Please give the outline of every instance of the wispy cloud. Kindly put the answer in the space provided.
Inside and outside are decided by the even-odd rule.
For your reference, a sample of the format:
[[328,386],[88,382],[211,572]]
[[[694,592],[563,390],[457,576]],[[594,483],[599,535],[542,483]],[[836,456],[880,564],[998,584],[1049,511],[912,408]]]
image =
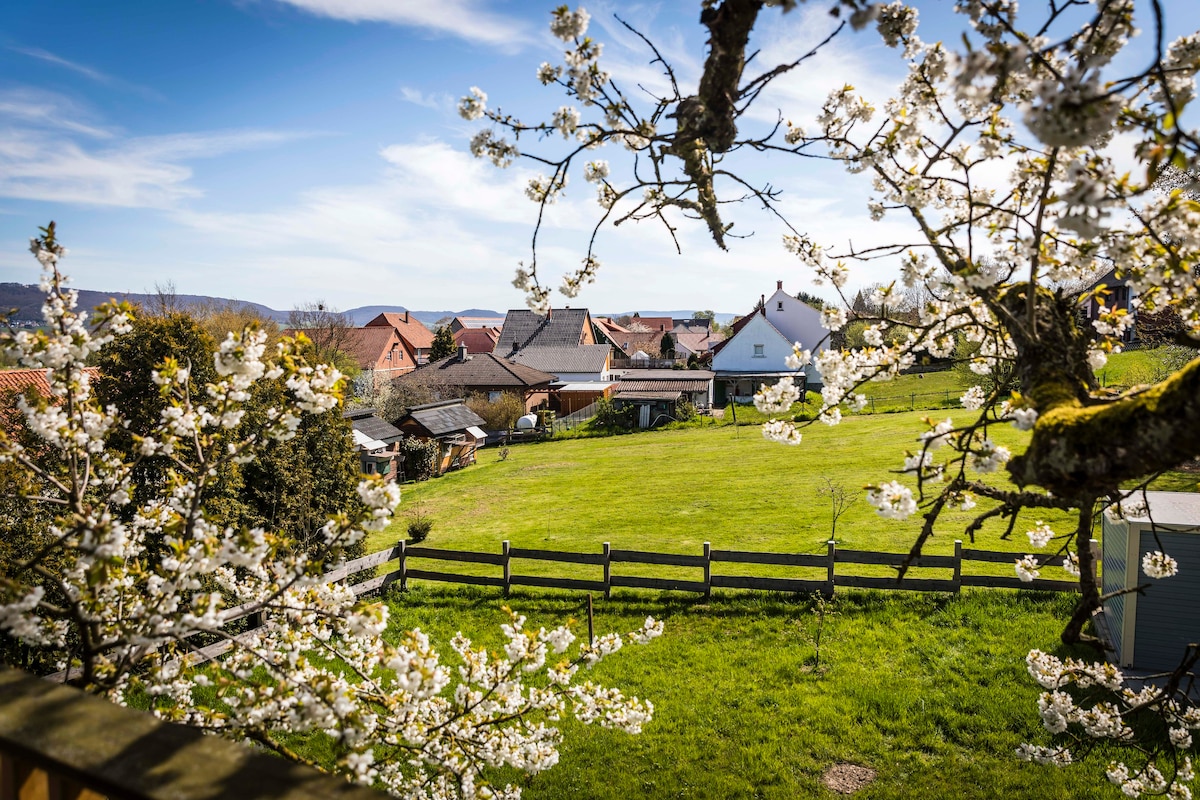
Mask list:
[[70,132],[100,139],[111,138],[116,132],[91,119],[91,115],[76,103],[68,98],[56,93],[37,89],[17,88],[0,92],[0,119],[12,125]]
[[271,146],[313,134],[257,130],[220,131],[149,137],[121,138],[118,132],[71,120],[72,107],[63,105],[55,95],[26,92],[19,95],[0,94],[0,117],[10,124],[0,129],[0,197],[88,205],[157,208],[170,208],[185,199],[203,194],[191,181],[193,172],[186,162],[250,149]]
[[69,70],[85,77],[94,82],[109,86],[121,90],[134,92],[150,99],[161,100],[163,96],[151,88],[130,82],[83,64],[62,57],[40,48],[9,46],[10,50]]
[[514,50],[533,40],[528,27],[523,21],[486,10],[475,0],[277,0],[315,15],[352,22],[379,22],[418,28],[433,32],[491,45],[504,50]]
[[455,98],[447,93],[425,93],[417,89],[407,86],[401,86],[400,91],[401,100],[412,104],[438,111],[448,111],[454,108]]

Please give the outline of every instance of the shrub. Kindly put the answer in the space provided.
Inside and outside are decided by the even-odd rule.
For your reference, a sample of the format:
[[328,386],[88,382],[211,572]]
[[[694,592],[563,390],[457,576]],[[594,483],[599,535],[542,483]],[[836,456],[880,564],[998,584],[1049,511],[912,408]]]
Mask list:
[[469,397],[466,402],[467,407],[483,419],[488,430],[509,430],[515,427],[518,418],[526,412],[523,400],[516,394],[503,392],[497,400],[491,402],[485,395],[475,394]]

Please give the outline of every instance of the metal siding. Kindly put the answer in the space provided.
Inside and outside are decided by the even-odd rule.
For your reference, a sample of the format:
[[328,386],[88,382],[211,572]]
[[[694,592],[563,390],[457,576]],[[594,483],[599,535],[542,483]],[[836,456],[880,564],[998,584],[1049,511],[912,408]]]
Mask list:
[[[1105,516],[1102,523],[1103,550],[1102,561],[1102,590],[1105,594],[1123,589],[1127,557],[1126,553],[1129,531],[1129,524],[1122,520],[1112,522]],[[1113,648],[1121,661],[1124,655],[1122,651],[1124,617],[1126,606],[1126,596],[1122,595],[1108,599],[1104,605],[1104,613],[1108,621]]]
[[[1188,643],[1200,641],[1200,561],[1200,535],[1194,532],[1180,533],[1159,531],[1158,536],[1163,550],[1176,559],[1179,565],[1179,574],[1168,579],[1155,580],[1140,576],[1141,580],[1150,584],[1148,591],[1138,599],[1136,610],[1136,640],[1134,646],[1134,666],[1141,669],[1170,669],[1178,664]],[[1141,530],[1138,552],[1139,566],[1142,555],[1160,549],[1150,530]]]

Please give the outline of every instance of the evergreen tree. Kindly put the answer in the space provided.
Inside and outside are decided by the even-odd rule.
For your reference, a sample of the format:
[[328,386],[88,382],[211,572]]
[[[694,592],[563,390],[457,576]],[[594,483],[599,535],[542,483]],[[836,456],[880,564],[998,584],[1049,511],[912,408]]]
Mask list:
[[454,340],[453,333],[448,325],[441,325],[436,330],[431,349],[430,358],[431,361],[448,357],[455,354],[457,346]]

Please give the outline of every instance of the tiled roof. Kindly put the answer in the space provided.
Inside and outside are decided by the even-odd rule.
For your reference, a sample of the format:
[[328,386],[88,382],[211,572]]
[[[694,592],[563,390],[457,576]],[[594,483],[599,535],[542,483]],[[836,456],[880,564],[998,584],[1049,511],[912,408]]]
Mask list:
[[341,349],[354,357],[360,369],[373,369],[390,347],[393,341],[393,330],[386,327],[349,328],[345,333],[345,338]]
[[[29,387],[33,387],[42,397],[49,397],[51,393],[46,370],[42,369],[13,369],[11,370],[0,370],[0,392],[22,392]],[[99,375],[98,369],[93,367],[85,367],[84,371],[93,382]]]
[[452,322],[456,321],[461,326],[465,328],[499,328],[504,322],[505,317],[481,316],[456,316]]
[[467,344],[468,352],[473,354],[491,353],[499,336],[498,329],[489,327],[477,328],[472,327],[459,330],[454,336],[456,345]]
[[677,347],[681,346],[692,352],[699,354],[703,354],[725,338],[719,334],[701,333],[678,333],[675,335]]
[[674,320],[670,317],[634,317],[626,328],[633,329],[640,325],[652,332],[657,332],[661,335],[663,332],[672,331],[674,328]]
[[508,312],[494,352],[505,357],[515,349],[551,347],[574,347],[580,345],[589,316],[587,309],[552,309],[548,318],[526,309],[515,309]]
[[450,386],[500,388],[525,388],[548,385],[555,380],[555,375],[504,359],[492,353],[471,354],[466,361],[461,361],[457,354],[428,364],[411,373],[398,377],[397,381],[409,383],[419,383],[423,381],[433,381]]
[[470,426],[484,427],[486,422],[464,405],[460,399],[412,407],[405,417],[416,421],[432,435],[437,436],[463,431]]
[[627,332],[627,329],[618,324],[611,317],[596,317],[594,321],[610,333],[614,333]]
[[403,434],[399,429],[375,415],[375,409],[356,409],[344,412],[343,416],[351,420],[353,429],[362,433],[371,439],[382,441],[386,443],[399,439]]
[[391,313],[382,313],[367,323],[367,327],[388,326],[395,328],[399,334],[411,348],[432,348],[434,334],[416,318],[407,312],[403,314]]
[[628,357],[632,357],[639,349],[654,357],[661,352],[661,345],[664,332],[660,331],[627,333],[613,335],[615,340]]
[[519,351],[511,358],[518,363],[556,375],[566,373],[599,373],[603,371],[611,350],[609,345],[588,345],[557,347],[533,347]]

